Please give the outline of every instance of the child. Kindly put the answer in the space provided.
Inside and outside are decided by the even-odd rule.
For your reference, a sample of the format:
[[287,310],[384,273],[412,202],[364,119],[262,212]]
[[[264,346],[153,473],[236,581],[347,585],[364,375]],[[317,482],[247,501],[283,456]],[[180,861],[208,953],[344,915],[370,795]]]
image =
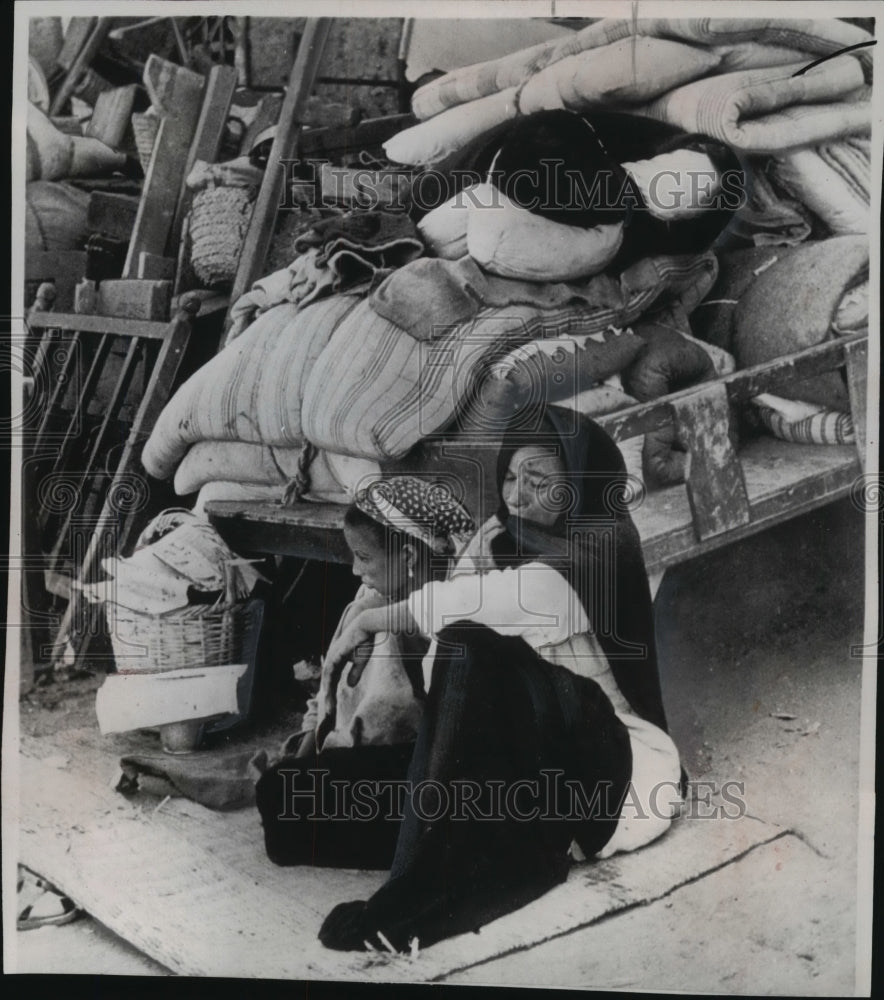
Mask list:
[[[421,663],[429,642],[418,634],[380,632],[345,664],[324,663],[318,695],[309,703],[297,752],[265,770],[256,788],[269,858],[279,865],[311,864],[342,867],[390,868],[400,823],[390,819],[391,804],[385,792],[373,820],[360,819],[357,831],[343,818],[348,806],[329,795],[320,802],[322,791],[359,781],[387,783],[405,780],[425,697]],[[475,530],[471,517],[445,488],[407,475],[379,481],[359,492],[345,516],[344,534],[354,558],[353,571],[364,583],[340,620],[335,639],[360,612],[403,599],[429,582],[446,578],[457,547]],[[322,783],[316,777],[326,771]]]

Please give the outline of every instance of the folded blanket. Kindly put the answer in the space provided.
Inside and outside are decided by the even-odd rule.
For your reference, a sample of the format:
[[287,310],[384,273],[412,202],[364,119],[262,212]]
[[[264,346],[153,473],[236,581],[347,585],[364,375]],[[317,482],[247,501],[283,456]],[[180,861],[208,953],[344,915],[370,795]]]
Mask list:
[[653,38],[629,39],[566,58],[528,78],[520,88],[513,86],[456,106],[397,134],[384,144],[385,153],[393,161],[406,164],[435,164],[487,130],[520,114],[525,115],[543,110],[562,109],[584,110],[620,103],[643,103],[681,84],[705,75],[717,65],[719,58],[716,54],[676,42]]
[[638,38],[632,37],[562,59],[532,75],[519,89],[518,106],[521,113],[526,114],[545,109],[564,108],[582,110],[614,104],[646,102],[680,85],[705,75],[716,67],[720,58],[713,52],[672,41],[652,37]]
[[[871,36],[861,28],[836,19],[756,18],[606,18],[562,39],[544,42],[503,57],[452,71],[422,87],[413,95],[412,108],[417,118],[426,119],[446,109],[520,84],[530,76],[561,60],[586,50],[599,48],[636,35],[670,39],[704,47],[714,52],[722,46],[729,46],[738,51],[731,58],[735,69],[745,66],[769,65],[764,56],[749,58],[747,49],[736,47],[749,45],[784,50],[780,64],[793,62],[792,53],[805,54],[807,63],[851,45],[871,41]],[[867,49],[857,54],[868,80],[872,76],[872,53]]]
[[275,486],[279,497],[283,494],[279,488],[285,486],[300,473],[306,475],[308,486],[305,498],[333,502],[348,502],[365,480],[379,475],[378,464],[369,460],[331,454],[321,449],[314,449],[311,459],[304,466],[302,449],[276,447],[239,441],[200,441],[190,448],[175,473],[174,486],[179,496],[194,492],[210,482],[231,481],[246,485]]
[[[832,325],[845,292],[862,283],[868,276],[869,247],[867,238],[862,236],[841,236],[793,248],[790,254],[763,270],[741,298],[734,314],[734,352],[740,367],[749,367],[815,345],[833,336]],[[838,372],[829,372],[778,388],[778,393],[786,398],[802,400],[845,412],[850,409],[845,381]]]
[[709,288],[717,271],[713,255],[643,259],[606,286],[606,300],[589,308],[582,304],[542,310],[524,305],[484,308],[471,320],[450,328],[431,340],[416,340],[398,325],[378,315],[368,302],[361,303],[340,323],[308,379],[302,407],[302,425],[308,441],[334,452],[382,460],[402,458],[420,439],[443,431],[474,392],[477,380],[484,375],[489,364],[512,349],[535,339],[600,334],[610,326],[625,327],[667,294],[693,307]]
[[859,60],[850,55],[843,55],[797,76],[804,64],[747,70],[693,82],[670,92],[644,108],[642,113],[692,132],[701,132],[745,152],[769,153],[869,132],[871,127],[870,102],[853,99],[864,89],[863,71]]
[[778,184],[820,218],[833,234],[868,233],[870,213],[871,163],[870,139],[855,137],[838,142],[829,143],[810,148],[790,150],[772,158],[772,173]]
[[142,465],[150,475],[163,479],[169,477],[191,444],[204,440],[244,441],[298,447],[304,442],[301,426],[301,396],[312,367],[337,325],[358,301],[355,297],[342,295],[323,299],[303,309],[293,304],[279,305],[260,316],[250,328],[190,377],[177,391],[161,413],[142,452]]
[[774,246],[793,246],[806,240],[811,234],[811,215],[801,203],[778,193],[764,171],[771,160],[764,158],[755,162],[750,170],[746,203],[739,209],[730,223],[726,232],[716,246],[724,249],[745,244],[761,247]]
[[369,282],[380,272],[398,267],[420,256],[425,251],[414,224],[404,212],[351,210],[314,220],[306,231],[300,232],[294,239],[292,249],[296,257],[288,266],[258,280],[231,308],[231,324],[228,339],[232,340],[239,336],[259,314],[280,303],[291,302],[305,306],[326,295],[350,291]]
[[373,310],[409,332],[416,339],[431,340],[447,331],[449,327],[473,318],[483,309],[519,304],[535,306],[539,309],[554,309],[569,305],[577,305],[593,311],[615,309],[622,305],[622,291],[617,281],[607,275],[597,275],[583,282],[553,282],[525,281],[501,277],[484,272],[472,257],[465,256],[456,261],[426,258],[415,261],[395,272],[372,292],[369,301]]

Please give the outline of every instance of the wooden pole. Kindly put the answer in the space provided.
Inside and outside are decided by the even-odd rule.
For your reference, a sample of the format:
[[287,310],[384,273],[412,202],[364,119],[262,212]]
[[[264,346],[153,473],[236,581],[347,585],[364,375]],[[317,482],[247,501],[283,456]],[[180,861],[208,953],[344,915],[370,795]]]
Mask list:
[[50,106],[50,116],[60,114],[77,85],[84,71],[90,65],[110,30],[112,18],[96,18],[95,25],[76,57],[64,79]]
[[308,99],[314,86],[319,66],[331,26],[331,18],[312,18],[307,20],[292,69],[264,177],[252,215],[240,257],[231,295],[231,304],[252,286],[255,280],[262,274],[272,237],[284,182],[284,176],[281,161],[292,158],[295,153],[301,126],[300,122]]

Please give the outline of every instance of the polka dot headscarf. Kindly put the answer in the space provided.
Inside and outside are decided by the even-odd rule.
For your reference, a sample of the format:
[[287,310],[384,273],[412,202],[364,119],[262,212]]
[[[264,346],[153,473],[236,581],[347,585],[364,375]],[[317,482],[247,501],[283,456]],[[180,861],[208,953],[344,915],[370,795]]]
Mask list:
[[438,554],[450,554],[455,549],[455,544],[475,531],[475,523],[465,507],[456,499],[450,486],[444,483],[426,481],[410,476],[397,476],[375,482],[355,495],[355,504],[358,509],[378,523],[402,532],[421,541]]

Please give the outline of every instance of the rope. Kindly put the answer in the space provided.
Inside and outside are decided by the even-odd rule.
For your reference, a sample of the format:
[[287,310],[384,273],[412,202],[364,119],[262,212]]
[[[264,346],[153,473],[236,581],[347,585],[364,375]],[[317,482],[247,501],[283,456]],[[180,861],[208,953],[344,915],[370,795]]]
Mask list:
[[305,441],[298,456],[298,471],[294,478],[290,480],[285,489],[282,502],[283,506],[292,506],[298,503],[310,487],[309,467],[318,451],[310,441]]

